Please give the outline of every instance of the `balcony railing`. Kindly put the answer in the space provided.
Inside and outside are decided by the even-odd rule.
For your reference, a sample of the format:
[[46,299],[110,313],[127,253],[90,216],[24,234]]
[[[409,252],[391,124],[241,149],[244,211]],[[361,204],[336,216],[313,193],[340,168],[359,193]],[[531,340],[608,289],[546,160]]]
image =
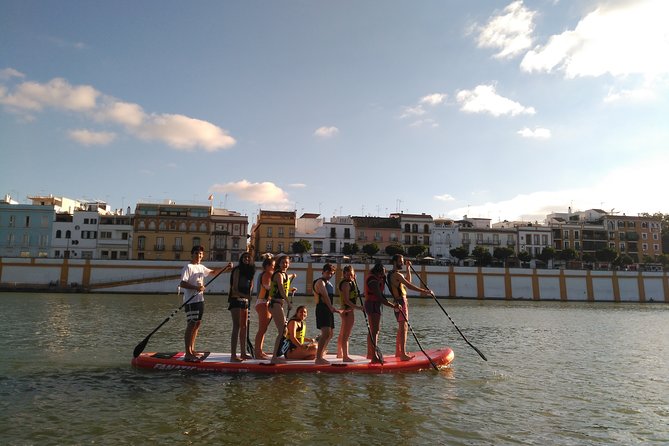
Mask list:
[[165,249],[165,245],[154,245],[154,251],[164,251]]

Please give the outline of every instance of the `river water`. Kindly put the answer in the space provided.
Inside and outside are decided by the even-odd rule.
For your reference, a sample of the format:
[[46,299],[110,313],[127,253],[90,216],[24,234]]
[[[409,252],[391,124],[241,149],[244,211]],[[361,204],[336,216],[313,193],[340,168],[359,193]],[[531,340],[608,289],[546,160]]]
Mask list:
[[[489,358],[485,363],[461,337],[433,300],[411,299],[411,320],[423,348],[451,345],[457,357],[447,370],[385,375],[323,374],[244,376],[134,370],[130,365],[133,348],[181,303],[174,295],[28,294],[2,293],[0,388],[0,440],[6,445],[82,444],[315,444],[355,444],[551,445],[669,444],[669,306],[663,304],[442,300],[443,305],[465,336]],[[197,349],[228,352],[230,321],[224,296],[209,296]],[[152,337],[146,351],[182,351],[184,316],[180,312]],[[380,346],[387,356],[394,352],[394,320],[388,311],[384,316]],[[363,353],[365,334],[364,321],[358,314],[351,347],[353,353]],[[315,335],[315,321],[311,321],[308,336]],[[409,350],[419,350],[410,335]],[[312,306],[311,298],[295,298]]]

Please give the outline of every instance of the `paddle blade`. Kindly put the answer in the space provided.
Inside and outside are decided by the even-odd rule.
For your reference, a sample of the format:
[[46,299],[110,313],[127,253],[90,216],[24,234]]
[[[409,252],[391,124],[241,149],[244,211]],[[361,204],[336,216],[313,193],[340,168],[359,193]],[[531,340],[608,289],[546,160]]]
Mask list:
[[133,356],[136,358],[143,352],[146,347],[148,343],[149,337],[147,337],[141,342],[136,346],[133,352]]

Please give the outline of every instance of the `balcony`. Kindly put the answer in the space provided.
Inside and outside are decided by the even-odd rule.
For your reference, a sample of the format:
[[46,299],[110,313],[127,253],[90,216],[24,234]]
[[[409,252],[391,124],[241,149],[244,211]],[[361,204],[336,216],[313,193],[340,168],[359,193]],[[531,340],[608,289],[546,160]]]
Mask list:
[[154,251],[165,251],[165,245],[154,245]]
[[175,252],[182,252],[183,250],[183,246],[181,245],[173,245],[172,247],[172,251]]

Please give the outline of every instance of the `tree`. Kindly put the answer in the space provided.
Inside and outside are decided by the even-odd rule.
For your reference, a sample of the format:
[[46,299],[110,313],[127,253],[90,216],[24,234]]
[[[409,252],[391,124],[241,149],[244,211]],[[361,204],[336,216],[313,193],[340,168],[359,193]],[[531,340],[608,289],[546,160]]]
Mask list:
[[615,261],[618,256],[618,254],[616,250],[610,247],[606,247],[596,251],[595,256],[598,261],[602,262],[611,263]]
[[311,243],[307,240],[301,239],[299,241],[295,241],[292,245],[292,249],[293,253],[300,255],[300,256],[306,252],[310,251],[312,247]]
[[418,257],[422,255],[428,251],[427,247],[423,245],[412,245],[414,246],[410,246],[407,250],[407,254],[411,257]]
[[526,262],[525,263],[529,262],[532,258],[530,254],[526,251],[522,251],[517,254],[517,258],[522,262]]
[[596,256],[590,252],[584,252],[582,256],[582,260],[587,263],[593,263],[595,260],[596,262]]
[[556,250],[549,246],[547,246],[542,249],[541,253],[537,256],[539,260],[540,260],[547,264],[556,257]]
[[493,251],[493,257],[498,260],[501,261],[506,267],[506,262],[508,258],[514,255],[514,251],[512,248],[506,247],[495,247]]
[[375,243],[368,243],[370,244],[365,244],[362,248],[362,252],[366,254],[370,257],[373,257],[379,250],[379,246]]
[[469,256],[469,252],[466,248],[462,247],[457,247],[450,250],[449,253],[452,257],[454,257],[458,259],[458,264],[460,264],[463,260]]
[[405,254],[403,246],[399,244],[389,244],[385,249],[385,253],[389,255],[389,256],[393,256],[396,254],[402,254],[403,256],[404,252]]
[[472,255],[476,260],[478,266],[489,266],[492,260],[492,256],[487,248],[481,246],[477,246],[472,250]]
[[615,258],[617,259],[614,259],[613,264],[619,267],[625,267],[631,264],[635,263],[633,258],[630,255],[626,254],[622,254],[619,256]]
[[559,252],[558,257],[560,260],[567,261],[573,260],[577,258],[578,258],[578,254],[574,249],[570,248],[566,248]]
[[360,249],[359,246],[355,243],[351,244],[345,244],[341,252],[345,255],[353,255],[359,252]]

